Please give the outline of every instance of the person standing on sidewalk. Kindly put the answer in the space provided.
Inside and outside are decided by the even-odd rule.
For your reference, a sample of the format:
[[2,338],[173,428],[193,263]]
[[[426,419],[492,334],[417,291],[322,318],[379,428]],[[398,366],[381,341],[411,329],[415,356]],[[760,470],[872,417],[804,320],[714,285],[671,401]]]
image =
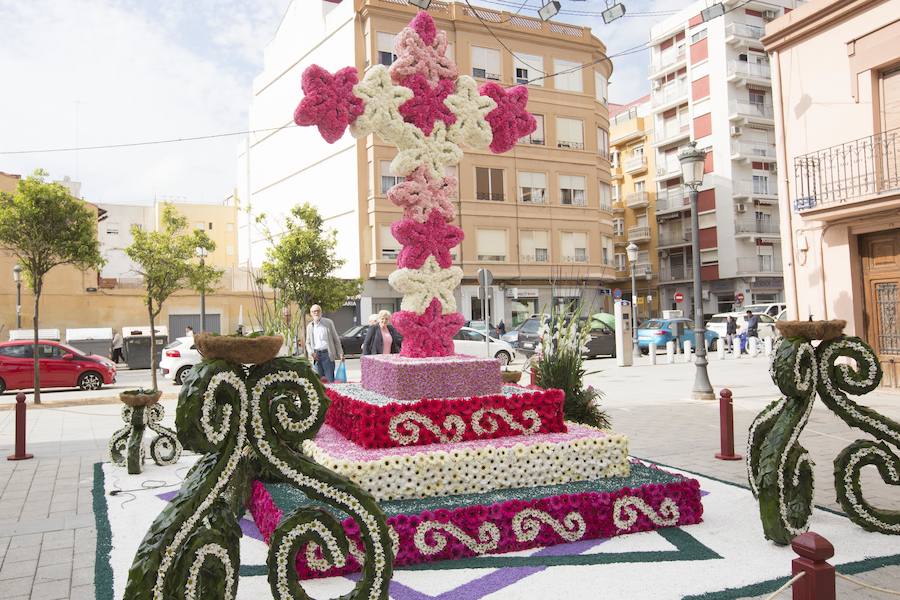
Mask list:
[[737,331],[737,322],[734,316],[728,316],[726,320],[725,350],[728,352],[732,352],[734,342]]
[[389,311],[385,310],[381,310],[378,314],[378,319],[377,324],[369,327],[362,345],[362,355],[385,354],[395,354],[400,352],[401,346],[401,340],[400,335],[390,323],[391,315]]
[[318,305],[314,305],[309,309],[313,320],[307,325],[306,336],[306,346],[308,354],[313,360],[315,369],[319,376],[324,377],[329,384],[334,381],[336,359],[344,361],[344,355],[339,335],[332,320],[322,316],[322,308]]
[[753,313],[749,309],[746,312],[747,329],[747,333],[748,343],[750,338],[754,337],[758,338],[759,317]]
[[116,331],[111,343],[111,360],[118,365],[119,362],[124,360],[123,351],[123,337],[120,331]]

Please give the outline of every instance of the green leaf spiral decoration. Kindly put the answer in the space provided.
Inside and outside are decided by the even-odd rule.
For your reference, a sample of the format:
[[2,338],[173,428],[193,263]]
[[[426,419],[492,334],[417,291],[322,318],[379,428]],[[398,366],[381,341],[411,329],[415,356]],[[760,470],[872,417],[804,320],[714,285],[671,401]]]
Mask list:
[[[835,486],[838,500],[849,518],[866,530],[900,535],[900,512],[875,508],[866,501],[861,491],[860,472],[865,465],[875,465],[886,484],[900,485],[900,459],[887,444],[900,448],[900,425],[875,411],[850,400],[844,392],[860,395],[877,389],[882,373],[875,352],[859,338],[843,336],[820,343],[815,349],[808,339],[798,337],[779,340],[774,350],[770,374],[784,396],[769,405],[754,419],[749,430],[747,465],[750,486],[759,503],[760,515],[765,536],[779,544],[788,544],[796,536],[808,530],[812,509],[814,482],[811,457],[798,440],[807,422],[817,394],[826,406],[852,427],[858,428],[875,437],[877,441],[858,440],[843,450],[834,460]],[[856,367],[844,360],[840,357],[851,358]]]
[[[278,358],[247,368],[221,360],[205,360],[184,377],[176,418],[179,439],[184,447],[204,455],[189,472],[179,493],[157,517],[138,549],[130,573],[124,597],[135,600],[204,599],[233,600],[238,586],[240,529],[237,525],[254,479],[273,476],[295,485],[310,497],[330,505],[357,520],[363,543],[363,575],[352,592],[342,598],[349,600],[378,600],[386,598],[392,571],[393,554],[385,516],[371,496],[346,479],[312,462],[299,451],[301,442],[314,436],[324,421],[328,400],[320,383],[305,359]],[[326,510],[302,507],[285,518],[271,537],[268,561],[272,596],[279,600],[308,599],[296,574],[296,554],[314,543],[322,548],[324,559],[340,564],[352,554],[339,521]]]
[[178,440],[175,432],[160,424],[164,417],[164,408],[159,403],[147,406],[122,406],[122,419],[127,424],[112,435],[109,444],[110,459],[113,464],[127,467],[129,474],[141,474],[145,453],[143,442],[145,429],[149,428],[158,435],[150,443],[150,453],[155,463],[161,466],[172,464],[179,460],[183,447]]

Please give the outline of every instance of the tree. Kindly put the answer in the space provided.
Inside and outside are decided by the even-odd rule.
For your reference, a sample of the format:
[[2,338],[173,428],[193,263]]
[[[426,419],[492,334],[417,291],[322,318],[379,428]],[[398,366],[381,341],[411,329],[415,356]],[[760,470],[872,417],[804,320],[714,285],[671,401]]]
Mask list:
[[136,272],[143,277],[146,290],[145,299],[151,327],[151,373],[153,390],[157,390],[155,320],[161,311],[164,303],[174,291],[197,285],[211,285],[211,276],[207,267],[201,271],[196,254],[197,248],[205,248],[208,252],[215,249],[215,244],[203,230],[188,230],[188,221],[168,202],[163,208],[159,231],[146,231],[134,225],[131,230],[133,241],[126,249],[126,253],[137,266]]
[[27,282],[34,295],[33,337],[34,377],[34,403],[40,404],[40,378],[38,354],[39,307],[46,274],[57,265],[72,265],[82,270],[99,269],[105,262],[101,256],[97,236],[97,217],[83,202],[71,196],[66,188],[59,184],[45,182],[46,172],[38,169],[33,175],[20,182],[14,194],[0,193],[0,247],[17,258]]
[[[284,222],[282,234],[277,237],[264,227],[265,235],[270,244],[262,269],[262,280],[277,291],[283,304],[295,303],[300,312],[303,332],[305,332],[306,316],[310,307],[314,304],[320,305],[324,311],[337,310],[350,297],[358,294],[361,286],[360,279],[341,279],[331,274],[347,262],[335,255],[336,234],[333,230],[325,231],[322,218],[315,207],[305,203],[291,209]],[[256,221],[264,226],[265,215],[259,215]]]

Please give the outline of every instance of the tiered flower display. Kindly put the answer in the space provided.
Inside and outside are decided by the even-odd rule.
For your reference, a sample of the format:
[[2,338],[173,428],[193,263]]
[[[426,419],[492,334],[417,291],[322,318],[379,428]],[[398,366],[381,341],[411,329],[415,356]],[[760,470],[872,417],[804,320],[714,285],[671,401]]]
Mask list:
[[462,156],[461,145],[504,153],[513,147],[518,139],[536,130],[536,119],[526,111],[528,92],[524,85],[508,90],[489,82],[479,89],[472,77],[460,76],[452,59],[446,56],[447,38],[426,12],[420,12],[396,38],[397,59],[389,69],[379,64],[371,68],[360,83],[355,68],[343,68],[333,75],[315,65],[304,73],[302,84],[305,95],[294,115],[297,125],[316,125],[328,143],[339,139],[348,126],[355,138],[374,133],[400,149],[391,166],[393,172],[406,178],[388,191],[388,198],[405,212],[403,218],[392,225],[392,232],[402,247],[398,260],[399,269],[388,280],[404,296],[400,311],[394,315],[393,323],[405,338],[400,355],[410,357],[436,357],[453,355],[452,337],[465,321],[457,312],[453,295],[462,278],[462,270],[452,265],[450,250],[462,242],[463,231],[451,223],[457,214],[450,199],[458,186],[455,178],[445,175],[445,168],[457,164]]

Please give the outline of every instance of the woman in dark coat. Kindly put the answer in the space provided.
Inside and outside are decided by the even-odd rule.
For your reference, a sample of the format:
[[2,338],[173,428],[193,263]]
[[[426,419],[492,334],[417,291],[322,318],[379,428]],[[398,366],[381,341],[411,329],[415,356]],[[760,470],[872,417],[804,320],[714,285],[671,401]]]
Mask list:
[[390,312],[383,310],[378,313],[378,323],[369,327],[362,345],[362,355],[379,354],[392,354],[400,352],[401,344],[402,340],[400,335],[390,323]]

